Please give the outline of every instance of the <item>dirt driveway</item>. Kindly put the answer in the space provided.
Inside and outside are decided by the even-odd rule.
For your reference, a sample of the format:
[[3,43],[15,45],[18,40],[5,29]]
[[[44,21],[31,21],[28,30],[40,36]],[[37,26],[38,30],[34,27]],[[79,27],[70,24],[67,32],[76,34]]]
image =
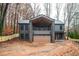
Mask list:
[[[51,43],[45,39],[43,38],[45,37],[39,37],[35,38],[35,39],[33,43],[31,43],[21,40],[18,39],[18,38],[10,40],[11,41],[1,42],[0,45],[0,56],[71,56],[69,55],[73,56],[76,55],[74,56],[79,56],[79,44],[76,43],[68,40],[61,41],[53,43]],[[38,38],[40,39],[37,39]]]

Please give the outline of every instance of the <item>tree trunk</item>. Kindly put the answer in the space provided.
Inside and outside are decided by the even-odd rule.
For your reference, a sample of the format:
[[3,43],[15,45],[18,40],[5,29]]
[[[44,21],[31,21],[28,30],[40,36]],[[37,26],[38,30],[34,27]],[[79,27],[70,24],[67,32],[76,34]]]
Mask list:
[[[1,10],[0,24],[1,26],[0,26],[0,35],[2,35],[2,31],[3,31],[4,19],[5,19],[6,13],[7,12],[7,8],[8,8],[8,3],[6,3],[5,7],[3,7],[3,4],[2,5],[3,8]],[[3,9],[3,8],[5,8]]]

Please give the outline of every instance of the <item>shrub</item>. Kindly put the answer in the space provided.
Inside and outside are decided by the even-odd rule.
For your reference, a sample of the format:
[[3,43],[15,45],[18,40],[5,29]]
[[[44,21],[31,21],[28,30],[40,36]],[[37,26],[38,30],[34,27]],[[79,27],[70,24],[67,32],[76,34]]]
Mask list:
[[79,33],[77,32],[69,32],[68,35],[69,37],[75,39],[79,39]]

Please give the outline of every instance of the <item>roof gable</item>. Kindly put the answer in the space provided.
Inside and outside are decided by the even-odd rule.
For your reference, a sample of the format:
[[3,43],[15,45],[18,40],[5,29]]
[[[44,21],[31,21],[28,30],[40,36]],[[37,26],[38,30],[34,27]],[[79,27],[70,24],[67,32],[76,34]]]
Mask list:
[[31,20],[32,20],[42,17],[46,18],[51,21],[54,21],[54,19],[53,19],[48,16],[42,14],[40,15],[39,15],[35,17],[31,18]]

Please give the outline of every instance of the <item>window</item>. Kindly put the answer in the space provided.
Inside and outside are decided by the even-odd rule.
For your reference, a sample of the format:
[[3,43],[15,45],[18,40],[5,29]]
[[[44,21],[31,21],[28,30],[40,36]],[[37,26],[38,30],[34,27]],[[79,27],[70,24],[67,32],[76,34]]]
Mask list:
[[60,30],[62,30],[62,25],[60,25]]

